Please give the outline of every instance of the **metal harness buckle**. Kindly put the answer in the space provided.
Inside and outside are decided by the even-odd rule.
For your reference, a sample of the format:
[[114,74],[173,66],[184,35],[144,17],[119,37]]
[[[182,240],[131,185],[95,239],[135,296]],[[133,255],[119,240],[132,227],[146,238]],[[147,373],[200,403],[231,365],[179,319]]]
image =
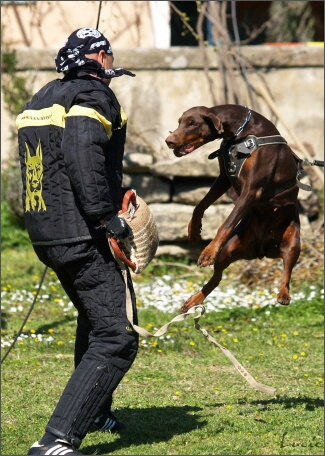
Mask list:
[[249,149],[257,148],[257,142],[255,138],[251,138],[247,139],[244,143],[245,147]]

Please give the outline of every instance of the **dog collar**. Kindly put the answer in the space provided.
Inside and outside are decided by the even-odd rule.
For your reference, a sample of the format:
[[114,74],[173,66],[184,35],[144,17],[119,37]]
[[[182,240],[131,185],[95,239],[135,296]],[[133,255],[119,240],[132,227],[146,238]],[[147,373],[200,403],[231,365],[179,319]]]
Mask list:
[[246,117],[242,125],[239,127],[234,135],[228,138],[224,138],[221,144],[221,145],[220,149],[211,153],[208,157],[210,160],[215,158],[219,156],[226,148],[227,151],[227,145],[229,149],[232,144],[232,141],[234,141],[238,135],[242,132],[249,122],[251,118],[252,114],[250,110],[247,106],[243,106],[247,109],[247,112]]

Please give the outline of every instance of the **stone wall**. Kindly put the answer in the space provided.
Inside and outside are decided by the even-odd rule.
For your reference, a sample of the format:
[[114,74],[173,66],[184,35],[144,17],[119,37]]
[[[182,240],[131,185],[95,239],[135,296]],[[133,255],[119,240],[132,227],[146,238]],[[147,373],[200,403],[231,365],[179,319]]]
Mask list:
[[[136,74],[135,79],[125,76],[111,80],[111,86],[129,117],[128,130],[128,141],[139,149],[150,150],[156,161],[170,157],[171,153],[164,141],[169,131],[176,128],[178,119],[183,112],[194,105],[213,106],[213,97],[211,92],[210,81],[214,84],[215,92],[218,93],[219,70],[217,62],[217,49],[210,47],[203,52],[198,48],[192,47],[172,48],[166,50],[137,48],[132,50],[114,49],[115,66],[128,68]],[[322,160],[324,146],[324,48],[320,45],[298,44],[296,45],[278,45],[242,46],[242,54],[256,71],[247,70],[247,76],[254,87],[260,86],[263,79],[268,86],[276,107],[290,129],[296,133],[302,141],[312,144],[316,157]],[[34,92],[50,80],[59,77],[54,68],[54,59],[56,52],[52,49],[32,50],[20,48],[17,52],[18,70],[30,78]],[[9,118],[2,103],[1,109],[2,159],[7,157],[12,147],[9,140],[11,134],[10,129],[14,120]],[[280,132],[287,140],[291,141],[289,134],[261,97],[257,97],[260,114],[275,121]],[[242,93],[242,99],[240,103],[254,109],[247,97],[247,92],[242,80],[237,73],[235,80]],[[205,70],[205,58],[210,71]]]

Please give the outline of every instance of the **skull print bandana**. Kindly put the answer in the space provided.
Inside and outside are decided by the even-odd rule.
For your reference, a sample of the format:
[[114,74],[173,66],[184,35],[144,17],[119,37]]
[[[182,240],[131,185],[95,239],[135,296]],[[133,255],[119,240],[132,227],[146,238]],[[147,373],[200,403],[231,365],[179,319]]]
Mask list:
[[85,54],[97,53],[103,49],[107,54],[112,55],[113,53],[111,46],[109,42],[102,33],[95,29],[86,27],[77,30],[70,35],[65,44],[59,51],[55,59],[56,68],[57,72],[67,74],[74,71],[82,70],[87,73],[94,73],[101,78],[108,79],[121,76],[125,74],[133,77],[136,75],[131,72],[122,68],[112,69],[105,69],[96,61],[85,57]]

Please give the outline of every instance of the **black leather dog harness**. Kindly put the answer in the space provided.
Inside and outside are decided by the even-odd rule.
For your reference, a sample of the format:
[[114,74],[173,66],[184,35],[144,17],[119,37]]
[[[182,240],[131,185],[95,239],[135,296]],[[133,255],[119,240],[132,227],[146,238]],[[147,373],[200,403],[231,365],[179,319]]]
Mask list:
[[[244,162],[251,154],[253,152],[260,147],[265,145],[276,144],[287,144],[286,140],[279,135],[273,136],[262,137],[256,138],[258,137],[252,135],[248,135],[245,139],[235,143],[233,141],[225,140],[222,141],[220,150],[218,151],[223,156],[227,171],[229,177],[238,177],[242,166]],[[209,157],[210,160],[211,155]]]
[[[246,159],[257,149],[265,145],[278,144],[288,144],[282,136],[278,135],[259,137],[253,135],[249,135],[245,138],[238,141],[235,139],[237,135],[235,134],[233,138],[223,140],[220,149],[211,153],[207,158],[212,159],[222,156],[227,174],[237,192],[240,192],[238,178],[241,169]],[[296,185],[300,188],[307,191],[311,191],[311,187],[300,182],[300,179],[306,175],[302,167],[303,160],[293,154],[298,164],[297,174],[295,178],[278,187],[272,191],[272,194],[264,195],[264,198],[269,198],[290,188]],[[245,122],[242,129],[246,126],[250,118],[250,116]]]

